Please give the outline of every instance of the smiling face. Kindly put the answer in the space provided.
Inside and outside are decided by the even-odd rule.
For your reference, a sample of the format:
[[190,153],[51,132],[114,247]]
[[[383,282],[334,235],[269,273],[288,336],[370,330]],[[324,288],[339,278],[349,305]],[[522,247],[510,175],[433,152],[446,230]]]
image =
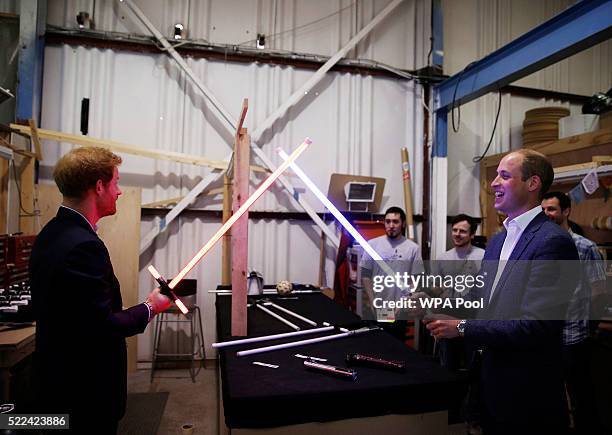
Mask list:
[[122,193],[118,185],[119,177],[118,169],[115,167],[112,179],[108,183],[104,183],[102,180],[98,180],[96,184],[96,206],[98,211],[98,215],[101,217],[113,215],[116,213],[116,202],[118,198]]
[[558,198],[549,198],[542,201],[542,206],[543,210],[548,218],[556,223],[561,226],[564,226],[570,213],[570,209],[562,210]]
[[468,221],[461,221],[456,223],[452,227],[452,237],[453,243],[455,247],[461,247],[468,246],[473,238],[474,238],[474,234],[470,234],[470,225]]
[[388,237],[394,239],[398,237],[402,234],[405,223],[401,219],[400,213],[387,213],[384,220],[385,228],[385,232]]
[[520,153],[510,153],[503,158],[499,164],[497,170],[497,177],[492,181],[491,186],[495,193],[495,209],[505,214],[511,219],[520,215],[534,207],[539,203],[537,195],[541,185],[541,182],[538,176],[532,176],[523,181],[521,168],[524,157]]

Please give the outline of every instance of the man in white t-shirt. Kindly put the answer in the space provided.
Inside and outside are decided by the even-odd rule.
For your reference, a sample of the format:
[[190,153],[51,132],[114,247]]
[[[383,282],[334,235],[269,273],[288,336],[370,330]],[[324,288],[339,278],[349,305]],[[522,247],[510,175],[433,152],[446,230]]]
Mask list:
[[[484,255],[484,250],[471,244],[477,229],[477,223],[474,218],[465,214],[458,214],[451,220],[453,248],[439,255],[436,262],[432,262],[432,272],[444,276],[470,275],[475,277],[480,269],[482,259]],[[449,340],[443,339],[439,342],[440,358],[440,364],[450,369],[459,369],[464,352],[464,344],[462,339]],[[463,297],[465,292],[460,292],[453,289],[447,289],[441,296],[450,298]]]
[[[403,235],[406,227],[406,214],[400,207],[391,207],[384,213],[385,235],[367,241],[394,272],[398,273],[418,274],[424,272],[424,267],[422,259],[420,246]],[[365,252],[360,265],[362,274],[364,317],[368,321],[376,318],[372,304],[374,298],[380,298],[387,301],[395,301],[400,299],[402,295],[402,290],[396,287],[392,288],[385,287],[383,291],[375,293],[373,289],[373,278],[377,276],[386,276],[386,274],[370,256]],[[405,321],[396,321],[387,330],[400,338],[405,334]],[[366,313],[370,310],[369,320]]]

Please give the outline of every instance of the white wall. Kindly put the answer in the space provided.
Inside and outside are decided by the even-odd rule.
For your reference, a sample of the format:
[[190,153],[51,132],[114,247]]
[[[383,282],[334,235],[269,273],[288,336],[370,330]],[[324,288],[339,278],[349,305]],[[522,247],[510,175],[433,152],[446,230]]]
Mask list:
[[[480,59],[573,4],[571,0],[445,0],[443,4],[444,34],[444,74],[454,75],[472,61]],[[478,195],[479,189],[479,165],[472,163],[472,158],[483,152],[490,138],[496,114],[498,97],[497,93],[487,95],[461,107],[461,120],[459,132],[453,133],[449,114],[448,147],[448,214],[466,213],[481,217]],[[590,96],[596,92],[604,92],[612,87],[612,43],[607,41],[517,81],[515,85]],[[522,124],[525,111],[540,106],[562,106],[570,108],[572,114],[581,113],[581,107],[564,101],[549,101],[503,94],[501,111],[493,143],[487,155],[498,153],[522,147]]]
[[[45,64],[42,127],[70,133],[79,133],[81,98],[90,98],[89,135],[151,148],[201,155],[210,159],[223,159],[230,151],[229,141],[204,100],[167,56],[119,52],[81,47],[49,46],[45,53]],[[291,151],[308,135],[314,142],[298,162],[324,192],[328,189],[330,175],[336,172],[385,177],[387,181],[382,207],[403,203],[400,148],[408,147],[411,157],[416,214],[421,212],[422,172],[422,122],[421,88],[411,81],[331,72],[303,101],[292,109],[286,119],[276,124],[263,149],[273,161],[280,162],[273,150],[279,146]],[[339,19],[322,21],[314,30],[307,28],[288,33],[286,38],[274,42],[279,47],[331,55],[389,2],[376,0],[355,3],[318,1],[200,2],[138,2],[151,19],[166,30],[177,20],[189,21],[190,37],[203,37],[215,42],[238,42],[255,33],[272,28],[279,31],[316,19],[349,5]],[[252,132],[267,116],[315,72],[271,65],[241,64],[189,59],[189,64],[234,117],[238,117],[244,96],[250,99],[245,126]],[[249,223],[249,266],[262,272],[267,283],[289,278],[292,282],[317,283],[318,275],[320,229],[309,222],[258,220]],[[356,54],[410,69],[424,66],[429,38],[427,0],[407,0],[359,48]],[[220,225],[217,220],[189,215],[172,223],[168,231],[157,239],[153,247],[141,256],[140,295],[142,300],[153,285],[144,268],[152,262],[167,277],[173,276]],[[144,203],[184,195],[209,171],[204,168],[125,155],[120,175],[123,184],[142,186]],[[213,354],[210,344],[215,340],[214,297],[206,292],[220,282],[221,257],[218,245],[189,276],[198,279],[198,300],[203,312],[208,356]],[[140,31],[118,2],[97,2],[96,7],[97,27],[128,32]],[[75,11],[88,9],[92,2],[64,2],[50,3],[49,22],[71,26]],[[297,210],[282,190],[275,186],[256,203],[253,209],[272,211]],[[48,181],[55,161],[72,146],[47,143],[41,169],[42,181]],[[152,351],[149,332],[139,339],[139,359],[148,360]],[[199,199],[196,206],[216,210],[222,209],[222,197],[218,196]],[[327,248],[327,283],[333,284],[335,249]],[[318,212],[324,209],[308,191],[304,195]],[[153,225],[151,217],[143,217],[142,235]],[[251,176],[251,187],[260,183],[261,177]]]

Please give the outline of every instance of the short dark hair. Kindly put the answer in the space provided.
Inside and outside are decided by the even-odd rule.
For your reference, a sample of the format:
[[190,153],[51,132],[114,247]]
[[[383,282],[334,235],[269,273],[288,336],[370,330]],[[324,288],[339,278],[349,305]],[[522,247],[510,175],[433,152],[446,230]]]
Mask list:
[[523,156],[522,166],[521,164],[522,182],[533,176],[538,176],[541,181],[541,187],[539,193],[540,200],[542,200],[545,192],[547,192],[552,184],[554,177],[554,172],[551,163],[544,154],[530,149],[522,149],[515,151],[515,152]]
[[58,160],[53,172],[54,179],[62,195],[66,197],[79,200],[84,198],[85,194],[90,188],[95,187],[98,180],[102,180],[106,184],[110,182],[113,177],[115,168],[121,164],[122,159],[107,149],[99,147],[82,147],[73,149]]
[[458,214],[451,219],[451,226],[453,226],[458,223],[460,222],[467,221],[470,227],[470,234],[475,234],[476,230],[477,230],[478,224],[474,218],[466,214]]
[[543,195],[543,196],[542,200],[555,198],[558,199],[561,210],[563,211],[571,207],[571,202],[567,194],[564,193],[559,191],[551,191]]
[[404,211],[404,210],[399,207],[395,206],[391,206],[393,207],[389,207],[385,212],[385,217],[387,214],[394,213],[399,214],[402,222],[406,222],[406,215]]

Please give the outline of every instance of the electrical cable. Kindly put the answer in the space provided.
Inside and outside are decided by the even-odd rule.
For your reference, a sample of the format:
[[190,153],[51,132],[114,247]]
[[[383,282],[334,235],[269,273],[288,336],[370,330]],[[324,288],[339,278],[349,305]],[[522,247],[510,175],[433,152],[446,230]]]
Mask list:
[[456,101],[456,96],[459,85],[466,70],[470,68],[476,61],[470,63],[459,73],[456,85],[453,93],[453,97],[451,105],[451,113],[452,127],[454,132],[457,133],[459,132],[460,118],[460,106],[457,106],[457,111],[458,115],[457,120],[457,126],[455,123],[455,119],[454,112]]
[[493,128],[490,139],[483,153],[479,156],[476,156],[471,160],[475,163],[479,163],[484,158],[490,147],[493,141],[493,140],[497,125],[501,109],[501,105],[502,95],[501,89],[497,91],[499,95],[498,102],[498,107]]
[[34,210],[33,212],[29,212],[22,207],[22,202],[21,187],[18,180],[16,166],[14,160],[10,160],[9,166],[13,168],[13,173],[14,181],[16,185],[18,194],[18,201],[20,209],[23,214],[20,216],[34,217],[40,215],[40,210]]
[[[313,21],[284,31],[275,33],[270,35],[266,35],[266,40],[271,40],[275,37],[288,33],[303,29],[304,28],[325,20],[339,14],[345,10],[353,7],[358,2],[354,2],[350,4],[350,5],[340,9],[337,11]],[[247,41],[236,44],[239,46],[252,43],[257,41],[257,39],[252,39]]]

